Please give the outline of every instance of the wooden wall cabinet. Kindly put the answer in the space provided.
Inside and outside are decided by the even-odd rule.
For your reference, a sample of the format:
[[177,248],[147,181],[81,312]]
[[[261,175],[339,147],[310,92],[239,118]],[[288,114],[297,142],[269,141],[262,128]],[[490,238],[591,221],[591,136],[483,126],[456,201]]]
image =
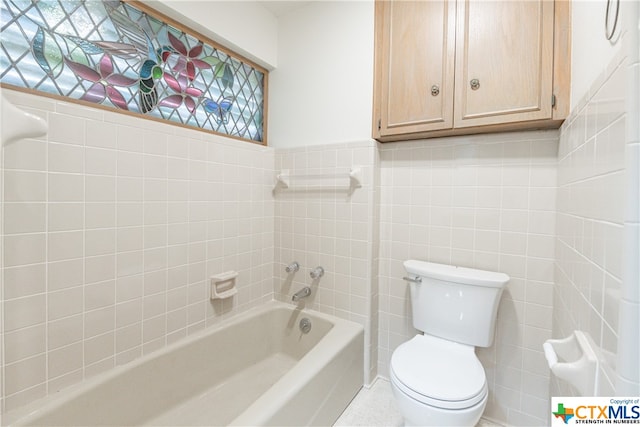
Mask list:
[[376,0],[375,35],[374,101],[372,131],[373,137],[383,142],[390,141],[487,132],[559,127],[569,111],[570,43],[570,13],[568,0],[521,0],[517,1],[471,0],[410,1]]

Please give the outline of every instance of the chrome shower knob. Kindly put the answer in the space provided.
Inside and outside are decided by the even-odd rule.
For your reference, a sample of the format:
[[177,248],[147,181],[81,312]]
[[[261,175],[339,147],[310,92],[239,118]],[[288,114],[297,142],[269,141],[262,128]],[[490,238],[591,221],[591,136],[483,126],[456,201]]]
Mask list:
[[310,275],[311,278],[315,280],[316,279],[318,279],[324,275],[324,268],[320,266],[317,267],[311,270]]
[[296,272],[300,270],[299,269],[300,267],[298,262],[295,261],[286,266],[285,271],[288,273]]

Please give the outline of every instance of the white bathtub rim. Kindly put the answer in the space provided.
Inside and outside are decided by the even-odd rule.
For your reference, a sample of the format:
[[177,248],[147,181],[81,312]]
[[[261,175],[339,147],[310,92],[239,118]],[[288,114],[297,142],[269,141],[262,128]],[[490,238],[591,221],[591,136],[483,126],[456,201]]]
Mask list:
[[[227,327],[240,323],[269,311],[283,308],[294,312],[307,313],[311,316],[320,318],[331,322],[332,326],[320,343],[326,338],[334,339],[346,332],[343,328],[335,328],[336,321],[345,322],[346,330],[356,331],[364,328],[355,322],[306,308],[301,308],[288,303],[272,300],[248,309],[240,313],[231,316],[153,352],[142,356],[122,365],[116,366],[103,373],[99,374],[73,385],[2,414],[2,425],[7,426],[28,424],[33,420],[39,417],[41,413],[55,410],[75,398],[85,393],[98,385],[148,362],[161,357],[179,348],[190,344]],[[325,345],[316,345],[302,358],[300,362],[309,356],[318,353],[315,349]],[[291,369],[295,372],[299,363]],[[292,373],[288,372],[285,376]]]

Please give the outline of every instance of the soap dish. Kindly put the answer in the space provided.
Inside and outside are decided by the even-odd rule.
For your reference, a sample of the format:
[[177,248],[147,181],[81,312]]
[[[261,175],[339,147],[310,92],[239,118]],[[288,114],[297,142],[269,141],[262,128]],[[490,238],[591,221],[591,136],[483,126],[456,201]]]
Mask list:
[[227,299],[237,294],[237,290],[235,280],[238,275],[238,271],[229,271],[220,274],[214,275],[210,277],[211,295],[210,297],[212,300],[217,299]]

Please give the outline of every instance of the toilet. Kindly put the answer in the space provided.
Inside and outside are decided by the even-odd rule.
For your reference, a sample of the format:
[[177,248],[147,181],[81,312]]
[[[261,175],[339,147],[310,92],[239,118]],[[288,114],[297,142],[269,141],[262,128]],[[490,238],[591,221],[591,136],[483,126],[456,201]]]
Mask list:
[[488,347],[492,345],[497,311],[502,291],[510,278],[505,274],[408,259],[404,264],[410,286],[413,327],[422,332],[396,348],[392,355],[390,365],[390,382],[396,404],[407,426],[475,426],[480,419],[487,403],[488,389],[485,372],[475,353],[475,346]]

